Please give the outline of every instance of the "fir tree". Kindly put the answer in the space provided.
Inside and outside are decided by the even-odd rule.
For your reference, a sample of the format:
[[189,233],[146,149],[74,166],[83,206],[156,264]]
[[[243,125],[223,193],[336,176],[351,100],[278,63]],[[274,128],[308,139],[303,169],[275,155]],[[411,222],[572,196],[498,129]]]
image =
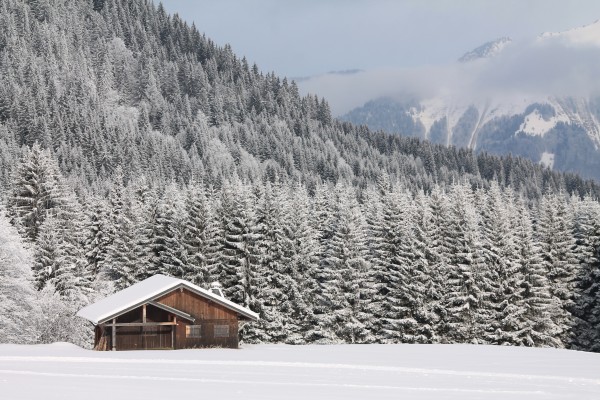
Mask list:
[[336,205],[334,218],[335,222],[333,234],[325,253],[324,270],[321,274],[322,297],[316,301],[328,302],[328,317],[326,321],[327,328],[332,330],[341,341],[350,343],[364,342],[370,334],[363,320],[367,303],[363,291],[363,285],[368,268],[365,259],[367,249],[364,236],[366,228],[355,196],[350,190],[337,186],[336,191]]
[[436,186],[429,197],[427,203],[428,206],[424,214],[425,219],[423,226],[426,227],[431,243],[426,253],[427,261],[430,267],[432,275],[432,285],[430,309],[433,311],[432,319],[434,320],[434,334],[441,342],[447,342],[449,313],[445,306],[446,295],[450,289],[448,279],[451,268],[450,261],[452,244],[451,219],[450,209],[448,197],[440,188]]
[[153,228],[152,241],[152,256],[151,263],[153,267],[152,272],[157,273],[161,273],[175,277],[182,278],[187,268],[188,263],[186,250],[184,246],[182,221],[180,215],[180,205],[173,190],[171,190],[157,205]]
[[124,204],[116,221],[114,234],[112,242],[108,248],[108,253],[106,263],[112,275],[117,290],[124,289],[137,281],[136,277],[140,260],[137,256],[136,251],[136,232],[135,219],[130,205],[126,207]]
[[107,212],[106,207],[100,199],[92,199],[87,211],[89,223],[87,227],[88,235],[85,242],[85,255],[87,259],[88,267],[94,276],[106,269],[105,264],[108,254],[108,235]]
[[573,328],[572,341],[568,347],[584,350],[600,351],[600,328],[600,282],[600,208],[597,202],[586,196],[582,201],[574,200],[574,228],[576,243],[575,253],[578,259],[578,275],[576,279],[573,314],[575,318]]
[[450,230],[451,234],[448,279],[448,290],[445,294],[444,302],[448,315],[446,322],[446,337],[450,342],[459,343],[485,343],[484,332],[487,324],[490,320],[490,308],[488,304],[491,294],[491,285],[489,271],[483,259],[481,238],[478,232],[478,217],[473,206],[473,197],[469,189],[462,185],[453,186],[450,209]]
[[563,347],[571,341],[571,330],[574,323],[572,315],[574,304],[574,298],[575,280],[578,274],[578,264],[574,253],[575,241],[573,234],[571,214],[565,198],[559,195],[548,194],[542,199],[538,229],[538,234],[540,238],[542,258],[550,284],[550,291],[554,302],[557,307],[554,308],[555,312],[552,316],[553,321],[564,330],[560,337]]
[[206,197],[203,191],[196,187],[191,187],[188,191],[185,205],[187,213],[184,221],[183,244],[186,250],[187,256],[186,255],[187,264],[184,269],[183,279],[190,281],[201,286],[207,286],[210,282],[209,274],[206,257],[207,237],[207,232],[209,221],[208,210],[206,205],[207,201]]
[[255,301],[254,291],[256,275],[256,268],[258,264],[260,255],[257,243],[258,228],[256,216],[251,205],[251,196],[247,186],[239,185],[237,194],[233,194],[233,187],[227,186],[223,188],[221,208],[219,212],[223,227],[223,244],[222,267],[217,276],[217,280],[222,283],[226,295],[233,301],[248,307]]
[[412,312],[417,324],[417,330],[414,337],[414,341],[420,343],[435,343],[440,339],[436,336],[435,327],[437,319],[435,307],[440,289],[439,284],[435,276],[435,272],[432,267],[432,260],[439,259],[433,254],[434,246],[432,220],[431,212],[427,198],[421,191],[415,198],[412,226],[412,238],[413,245],[411,255],[411,260],[415,290],[415,301]]
[[403,191],[397,188],[384,195],[383,202],[383,214],[382,229],[383,237],[378,275],[376,279],[377,294],[372,300],[375,316],[381,321],[380,334],[383,341],[399,341],[414,342],[417,328],[416,322],[413,317],[413,310],[416,305],[416,288],[410,286],[414,283],[412,273],[412,223],[413,217],[411,213],[410,200]]
[[517,251],[514,234],[515,230],[511,225],[511,220],[517,216],[511,214],[514,210],[512,206],[512,199],[510,195],[503,196],[498,184],[493,182],[488,192],[479,191],[479,206],[481,211],[480,228],[480,233],[482,241],[482,256],[490,286],[489,298],[487,303],[490,308],[489,320],[487,324],[487,339],[490,343],[501,344],[510,344],[512,332],[515,328],[509,321],[518,311],[515,304],[517,298],[516,291],[521,284],[520,280]]
[[306,343],[305,334],[311,329],[314,318],[312,314],[312,307],[314,300],[312,296],[316,291],[316,272],[317,266],[315,253],[317,249],[317,233],[310,222],[312,213],[309,195],[305,187],[298,185],[287,188],[287,197],[290,210],[284,223],[284,227],[286,234],[290,240],[291,254],[290,276],[295,282],[287,292],[291,305],[291,309],[287,315],[287,334],[286,341],[293,344]]
[[247,329],[244,336],[246,340],[257,341],[282,342],[287,338],[286,315],[293,310],[288,293],[296,291],[295,282],[291,274],[291,240],[285,231],[286,210],[290,207],[286,203],[278,186],[272,187],[268,182],[257,211],[257,219],[258,229],[257,236],[259,240],[256,244],[260,252],[260,261],[256,268],[256,277],[254,281],[255,299],[255,309],[260,312],[262,321],[259,326],[252,326]]
[[333,301],[332,296],[336,296],[339,302],[339,285],[341,277],[337,275],[336,271],[329,269],[327,264],[328,250],[335,231],[335,218],[333,213],[334,201],[331,191],[326,190],[328,186],[318,186],[315,194],[312,224],[316,234],[315,259],[315,265],[311,270],[311,291],[308,296],[311,300],[310,324],[305,336],[307,341],[317,343],[333,343],[338,341],[333,329],[334,323],[331,316]]
[[551,317],[556,311],[556,303],[552,301],[550,290],[550,283],[546,276],[546,272],[542,260],[538,243],[534,240],[534,233],[530,216],[522,198],[517,202],[517,212],[514,221],[514,227],[516,235],[515,242],[517,249],[517,264],[519,269],[513,272],[517,278],[512,281],[520,284],[514,289],[515,293],[513,304],[503,317],[507,319],[503,322],[511,330],[505,329],[508,334],[508,344],[530,346],[556,346],[560,344],[556,337],[561,333],[561,327],[555,324]]
[[13,191],[9,201],[9,209],[25,236],[32,241],[36,241],[41,226],[49,212],[53,209],[59,207],[63,204],[65,194],[62,190],[61,176],[56,163],[51,157],[48,151],[43,151],[37,143],[30,149],[27,149],[17,169],[12,187]]

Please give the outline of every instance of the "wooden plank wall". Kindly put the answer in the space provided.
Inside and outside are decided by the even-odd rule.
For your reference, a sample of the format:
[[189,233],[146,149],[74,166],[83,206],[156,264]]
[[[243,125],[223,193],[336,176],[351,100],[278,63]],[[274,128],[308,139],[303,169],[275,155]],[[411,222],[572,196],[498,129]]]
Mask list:
[[[236,312],[228,309],[216,303],[198,295],[184,288],[169,293],[157,300],[159,302],[185,312],[191,315],[195,318],[195,323],[178,318],[175,343],[176,348],[213,347],[238,348],[238,317]],[[201,325],[202,338],[186,338],[186,325]],[[229,325],[229,337],[214,337],[214,325]]]
[[196,319],[207,320],[215,319],[222,320],[233,319],[237,320],[237,313],[214,302],[204,298],[184,288],[180,288],[168,293],[156,301],[185,312],[191,315]]
[[[128,350],[151,349],[168,349],[172,348],[171,337],[171,326],[159,326],[157,327],[148,328],[136,327],[117,327],[117,350]],[[143,333],[145,329],[147,333]]]
[[[188,348],[216,347],[229,348],[238,348],[238,321],[229,319],[227,320],[208,320],[196,321],[193,323],[186,321],[178,321],[175,341],[177,349]],[[201,325],[201,338],[186,338],[186,329],[187,325]],[[215,325],[225,325],[229,326],[229,337],[214,337]]]

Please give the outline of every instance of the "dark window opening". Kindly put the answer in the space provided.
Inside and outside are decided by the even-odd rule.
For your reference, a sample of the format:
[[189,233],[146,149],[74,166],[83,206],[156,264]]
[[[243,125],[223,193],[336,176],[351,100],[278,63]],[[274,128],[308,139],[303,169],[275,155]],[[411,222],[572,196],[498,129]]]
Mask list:
[[229,337],[229,325],[215,325],[214,328],[214,336],[215,338],[220,337],[226,338]]

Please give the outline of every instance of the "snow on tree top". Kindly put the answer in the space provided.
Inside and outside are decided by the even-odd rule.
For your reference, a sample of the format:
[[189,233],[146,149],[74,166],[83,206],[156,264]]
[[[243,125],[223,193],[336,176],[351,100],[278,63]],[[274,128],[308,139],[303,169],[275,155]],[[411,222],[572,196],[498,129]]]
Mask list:
[[196,285],[184,280],[163,275],[157,274],[103,299],[79,310],[77,316],[84,318],[95,324],[102,323],[118,315],[125,311],[136,307],[154,299],[179,287],[184,287],[200,295],[254,320],[259,320],[259,315],[246,308],[241,306]]

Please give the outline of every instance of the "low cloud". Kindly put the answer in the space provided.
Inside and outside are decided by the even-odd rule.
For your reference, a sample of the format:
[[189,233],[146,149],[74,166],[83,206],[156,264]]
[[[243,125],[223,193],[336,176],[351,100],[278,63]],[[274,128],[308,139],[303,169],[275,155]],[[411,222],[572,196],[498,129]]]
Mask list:
[[317,76],[299,83],[302,92],[316,94],[329,100],[334,115],[341,115],[370,100],[381,97],[414,98],[422,100],[443,96],[463,103],[517,96],[589,96],[600,92],[600,45],[593,42],[574,42],[571,38],[559,35],[548,37],[541,37],[526,43],[510,43],[495,57],[450,65],[397,69],[392,68],[371,70],[346,75],[328,74]]

